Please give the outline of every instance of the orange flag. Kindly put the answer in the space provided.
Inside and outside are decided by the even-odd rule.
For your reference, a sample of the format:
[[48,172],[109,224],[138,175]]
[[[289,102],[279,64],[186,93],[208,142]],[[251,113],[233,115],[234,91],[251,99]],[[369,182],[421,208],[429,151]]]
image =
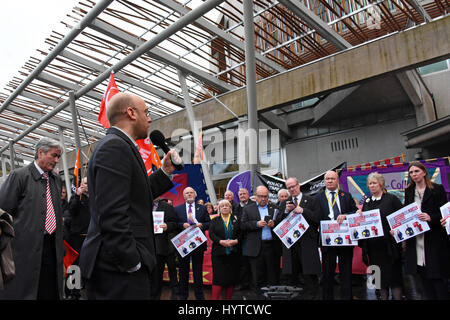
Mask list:
[[111,73],[108,85],[106,90],[102,98],[100,107],[100,111],[98,117],[98,121],[102,124],[104,128],[109,128],[110,126],[109,122],[106,116],[106,109],[110,100],[115,94],[119,92],[119,91],[114,78],[113,72],[111,72]]
[[76,187],[78,190],[79,179],[79,175],[81,167],[80,158],[80,151],[78,148],[77,152],[76,161],[74,169],[74,175],[76,178]]
[[151,143],[149,138],[145,138],[147,139],[141,139],[136,141],[139,147],[139,152],[141,155],[143,159],[145,166],[147,170],[147,174],[149,175],[151,174],[153,170],[152,166],[154,165],[156,168],[160,168],[162,164],[160,159],[153,144]]

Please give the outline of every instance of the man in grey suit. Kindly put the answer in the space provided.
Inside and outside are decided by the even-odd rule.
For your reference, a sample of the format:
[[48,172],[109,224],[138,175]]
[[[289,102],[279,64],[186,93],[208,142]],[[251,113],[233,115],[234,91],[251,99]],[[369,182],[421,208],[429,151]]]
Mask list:
[[63,298],[63,259],[64,253],[61,196],[62,184],[59,175],[52,172],[58,162],[62,152],[62,148],[59,142],[44,137],[37,144],[35,148],[35,161],[25,167],[17,169],[10,173],[0,190],[0,207],[13,217],[13,225],[16,237],[12,240],[13,254],[16,271],[16,275],[6,286],[5,290],[0,292],[0,300],[9,299],[24,299],[55,300]]
[[169,151],[163,160],[162,168],[148,176],[143,160],[138,151],[136,140],[146,138],[151,120],[148,114],[148,109],[144,100],[131,94],[118,93],[110,101],[107,107],[107,116],[111,127],[104,138],[99,141],[88,165],[88,185],[90,197],[91,219],[87,235],[81,251],[80,262],[81,273],[86,280],[86,290],[88,299],[151,299],[151,274],[156,264],[156,257],[152,217],[153,199],[174,187],[169,176],[174,170],[170,157],[175,150]]
[[274,216],[278,211],[273,205],[268,203],[268,198],[269,190],[264,186],[258,186],[255,193],[256,197],[256,203],[250,204],[244,207],[241,222],[241,229],[246,232],[246,245],[243,252],[244,255],[249,257],[253,279],[257,295],[261,295],[261,287],[268,285],[277,285],[277,268],[275,256],[275,236],[271,230],[275,227]]

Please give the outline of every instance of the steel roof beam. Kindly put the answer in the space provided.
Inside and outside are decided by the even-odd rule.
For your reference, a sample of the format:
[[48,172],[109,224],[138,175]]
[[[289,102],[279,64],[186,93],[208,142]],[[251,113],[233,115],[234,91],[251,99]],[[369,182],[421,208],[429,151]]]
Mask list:
[[[2,118],[0,118],[0,123],[18,129],[22,130],[26,130],[31,127],[30,126],[25,124],[20,123],[16,121],[11,120]],[[57,140],[59,140],[59,136],[55,134],[50,133],[44,130],[35,128],[34,132],[38,135],[44,136]],[[66,142],[70,143],[74,143],[73,142],[66,137]],[[22,139],[17,139],[17,135],[15,135],[15,140],[13,137],[13,140],[18,141]],[[0,154],[4,151],[3,149],[0,153]]]
[[[162,90],[158,89],[146,84],[126,75],[122,72],[117,72],[114,77],[123,81],[136,87],[155,95],[172,103],[179,106],[184,106],[184,100],[175,95]],[[93,69],[98,72],[103,72],[108,68],[104,66],[68,51],[69,50],[64,50],[60,55],[66,58],[89,67]]]
[[[62,88],[66,90],[72,90],[76,91],[81,89],[81,86],[75,84],[69,81],[63,79],[59,77],[54,76],[51,74],[45,72],[41,72],[37,77],[37,79],[41,81],[59,88]],[[85,95],[90,98],[99,101],[101,101],[102,97],[102,95],[96,92],[90,91],[85,94]]]
[[[245,43],[235,38],[225,31],[219,28],[215,25],[211,23],[204,18],[200,18],[193,23],[193,24],[201,29],[213,34],[218,37],[224,40],[245,52]],[[170,0],[155,0],[159,3],[182,15],[187,14],[190,10],[180,4]],[[282,72],[286,69],[281,66],[273,61],[267,58],[258,52],[255,51],[255,59],[270,67],[272,69],[278,72]]]
[[353,47],[349,43],[342,37],[331,28],[321,19],[317,15],[307,8],[304,4],[299,1],[285,0],[279,0],[280,4],[281,3],[293,12],[297,16],[303,20],[311,27],[315,29],[318,34],[334,45],[340,50],[342,50]]
[[16,89],[5,101],[0,108],[0,113],[5,110],[16,97],[42,72],[64,48],[70,44],[72,40],[76,38],[82,31],[85,28],[105,9],[114,1],[112,0],[102,0],[96,4],[81,20],[79,24],[74,27],[56,46],[53,50],[48,53],[48,54],[30,74]]
[[[224,2],[226,0],[209,0],[179,19],[174,23],[164,30],[157,34],[117,63],[98,76],[92,81],[83,87],[75,93],[75,99],[77,99],[84,95],[93,89],[99,84],[107,79],[112,71],[118,71],[134,61],[139,57],[147,52],[172,35],[205,14],[212,9]],[[42,124],[49,120],[59,112],[69,106],[69,100],[67,99],[53,110],[36,122],[33,126],[29,127],[16,137],[13,141],[18,141],[31,132],[35,130]],[[0,154],[4,152],[9,147],[2,147],[0,150]]]
[[[195,67],[183,62],[177,57],[171,55],[155,46],[147,52],[147,55],[153,58],[169,65],[204,82],[208,83],[224,91],[229,91],[237,88],[236,87],[216,78],[208,73]],[[136,48],[146,43],[146,40],[141,40],[113,26],[96,19],[93,22],[90,27],[95,30],[127,45]]]
[[[42,103],[51,106],[56,107],[60,104],[56,101],[48,98],[35,94],[25,91],[24,91],[20,94],[25,97]],[[98,120],[96,116],[88,112],[83,111],[78,109],[78,113],[83,117],[89,120],[95,121],[97,122]]]

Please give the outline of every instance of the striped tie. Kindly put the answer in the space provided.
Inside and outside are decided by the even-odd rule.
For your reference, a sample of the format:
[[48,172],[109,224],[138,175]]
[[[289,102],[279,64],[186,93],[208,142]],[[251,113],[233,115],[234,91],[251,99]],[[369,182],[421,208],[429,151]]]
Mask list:
[[44,172],[42,175],[45,180],[47,181],[46,192],[47,211],[46,215],[45,226],[45,230],[49,233],[47,234],[51,234],[55,231],[56,227],[56,220],[55,213],[52,201],[51,193],[50,188],[48,173]]

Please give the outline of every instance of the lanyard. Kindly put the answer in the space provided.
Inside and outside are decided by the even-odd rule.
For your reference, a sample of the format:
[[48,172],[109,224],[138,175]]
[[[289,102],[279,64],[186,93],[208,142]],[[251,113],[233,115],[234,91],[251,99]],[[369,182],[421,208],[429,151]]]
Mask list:
[[328,192],[325,191],[325,194],[328,202],[331,206],[331,209],[333,209],[333,208],[336,203],[337,197],[338,197],[339,188],[336,190],[336,194],[333,202],[332,204],[328,196]]
[[228,216],[228,220],[227,218],[226,222],[224,218],[222,214],[221,217],[225,224],[227,230],[227,232],[229,228],[229,224],[231,215],[230,213]]

